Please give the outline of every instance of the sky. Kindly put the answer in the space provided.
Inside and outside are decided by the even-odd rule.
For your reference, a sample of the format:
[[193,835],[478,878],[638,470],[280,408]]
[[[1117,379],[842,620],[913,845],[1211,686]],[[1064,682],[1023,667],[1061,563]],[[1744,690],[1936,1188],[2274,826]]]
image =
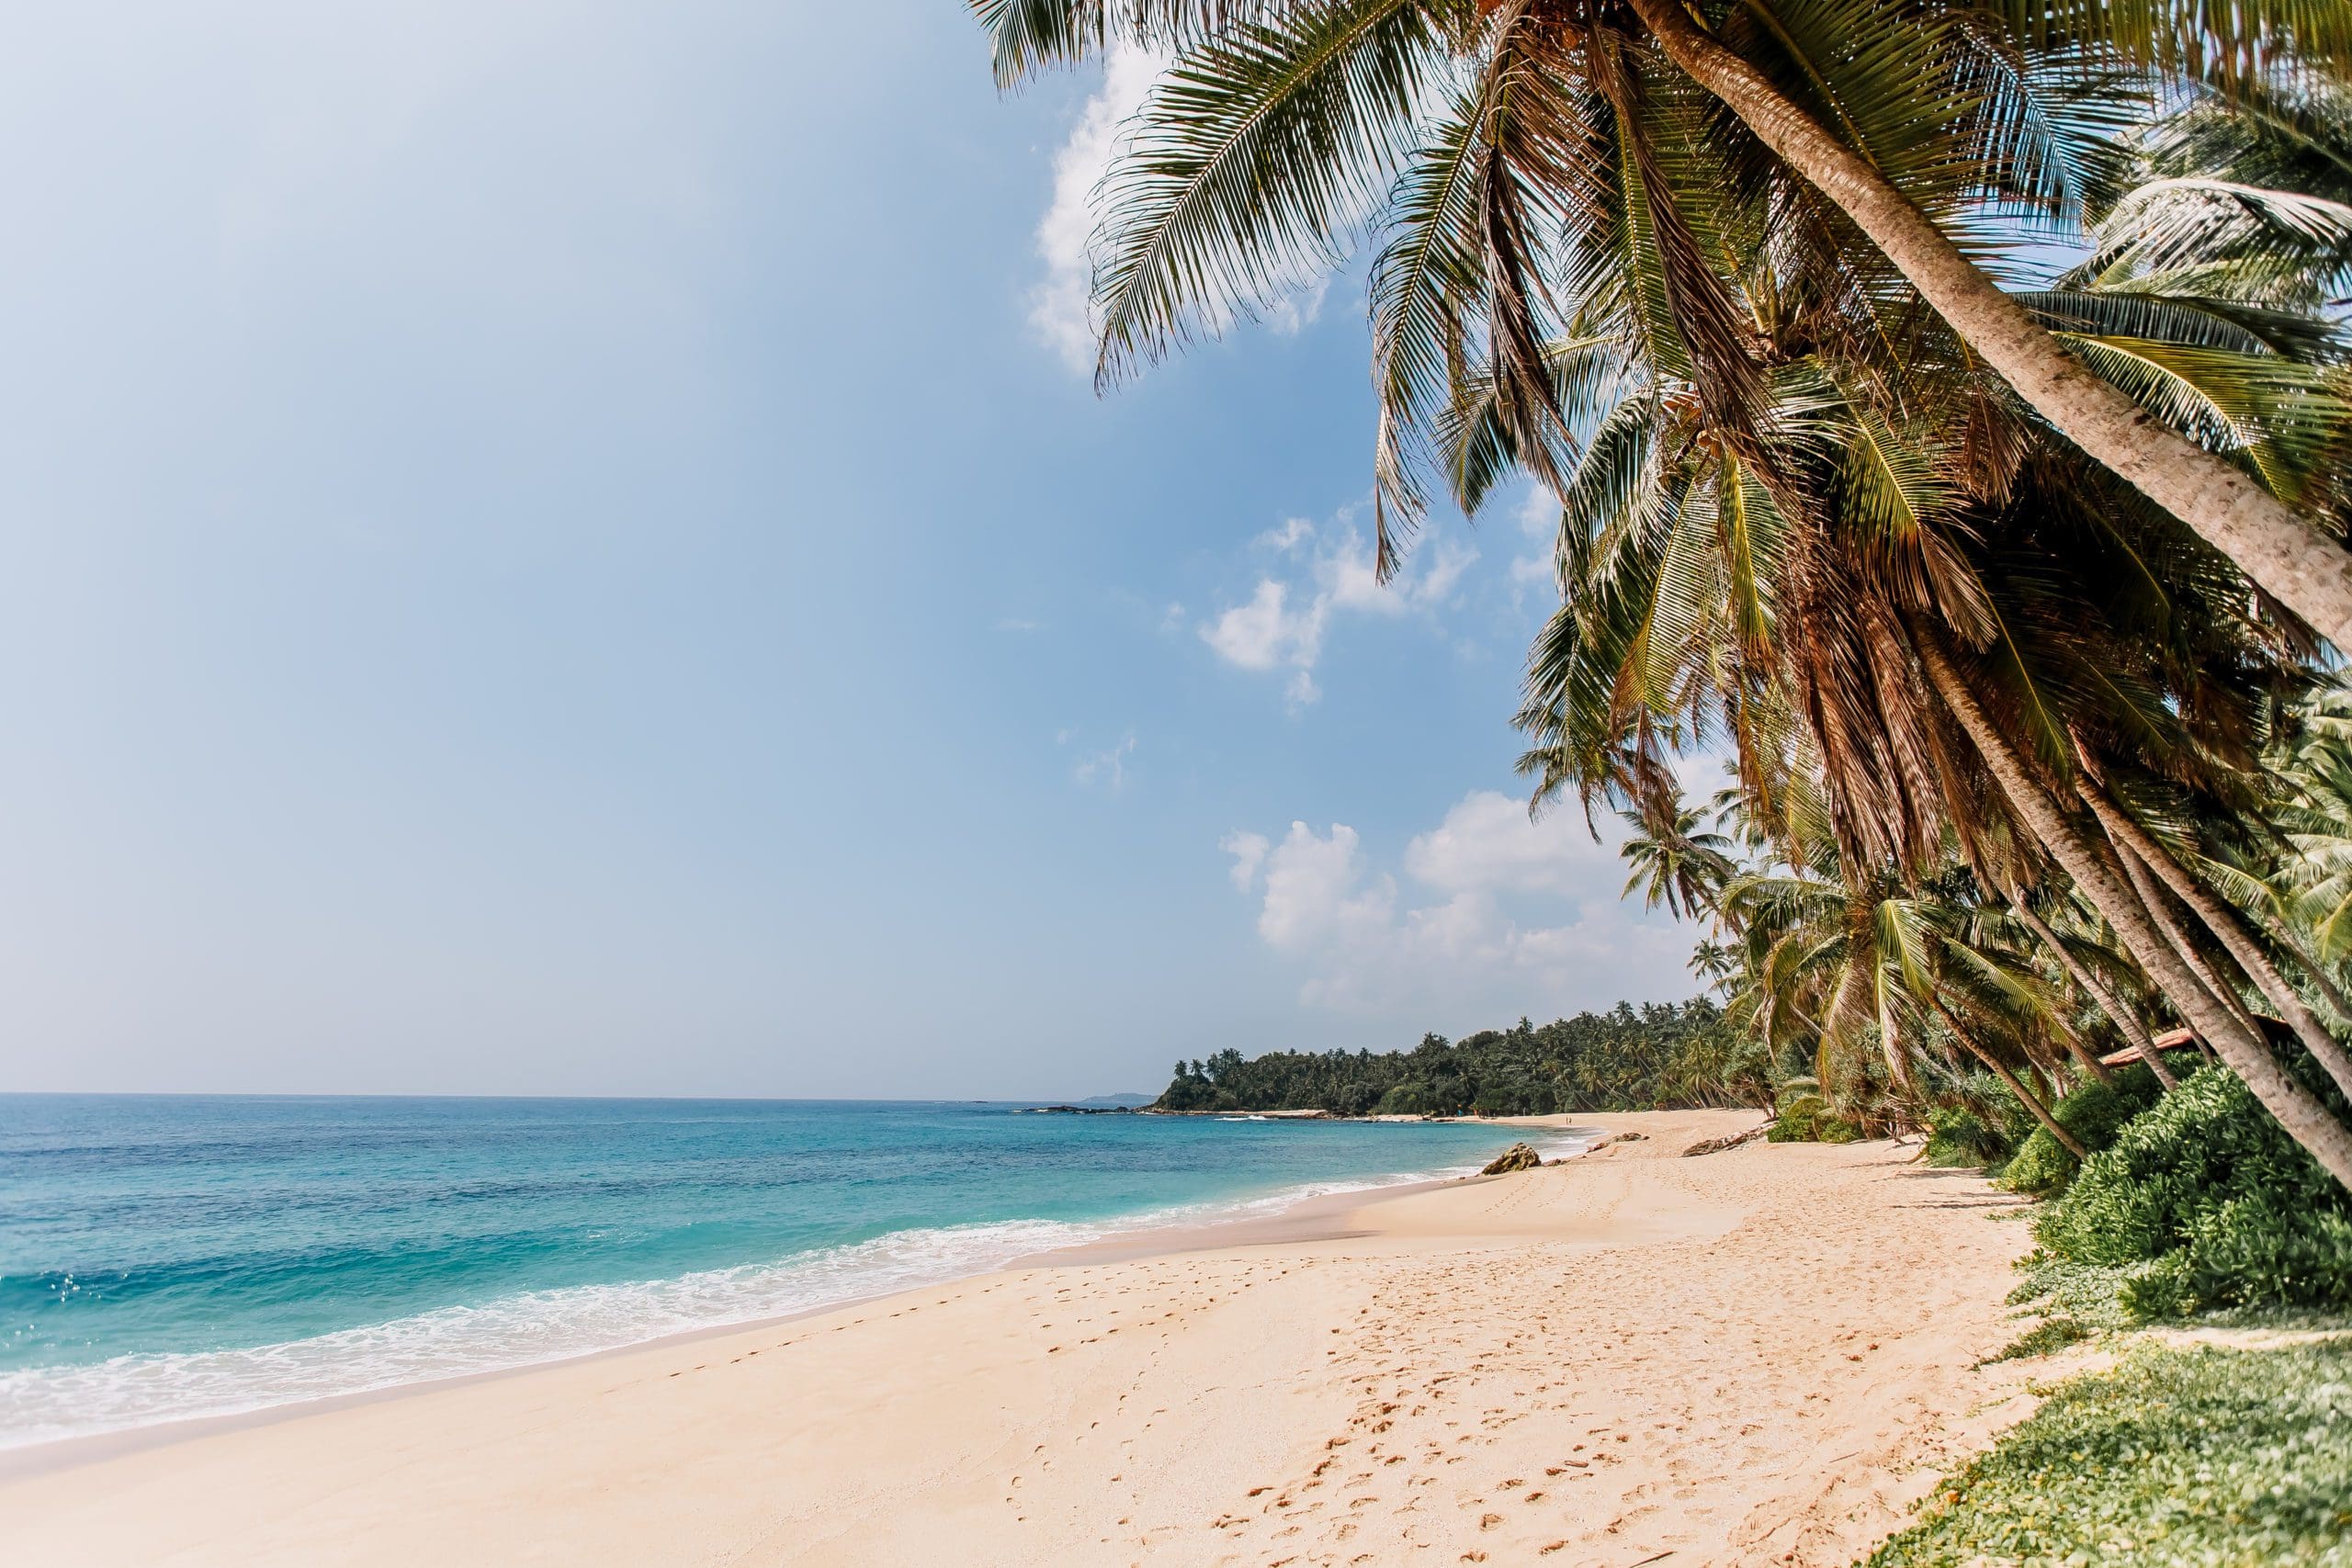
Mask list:
[[1426,530],[1396,584],[1369,570],[1371,403],[1361,269],[1306,283],[1277,309],[1098,398],[1084,319],[1089,192],[1152,62],[1126,56],[1000,96],[978,28],[954,1],[318,6],[52,6],[19,18],[0,72],[0,1090],[1012,1097],[1157,1090],[1175,1060],[1227,1048],[1393,1048],[1533,1016],[1690,995],[1689,931],[1618,899],[1624,869],[1573,807],[1529,820],[1510,724],[1526,642],[1553,604],[1544,503],[1525,491]]

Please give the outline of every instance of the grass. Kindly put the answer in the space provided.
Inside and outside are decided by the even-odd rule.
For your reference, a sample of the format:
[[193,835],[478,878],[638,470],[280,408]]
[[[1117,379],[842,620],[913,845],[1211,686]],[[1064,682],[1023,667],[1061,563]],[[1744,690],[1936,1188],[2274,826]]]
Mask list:
[[2037,1413],[1944,1483],[1915,1526],[1885,1541],[1867,1561],[1869,1568],[1955,1568],[1976,1563],[2186,1565],[2309,1565],[2352,1568],[2352,1337],[2274,1348],[2235,1349],[2139,1345],[2110,1371],[2077,1377],[2059,1386]]

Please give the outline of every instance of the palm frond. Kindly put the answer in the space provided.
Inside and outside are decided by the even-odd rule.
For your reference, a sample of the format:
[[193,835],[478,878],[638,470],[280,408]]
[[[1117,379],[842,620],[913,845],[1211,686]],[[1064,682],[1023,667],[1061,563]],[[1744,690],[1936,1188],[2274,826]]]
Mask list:
[[1216,332],[1231,315],[1250,315],[1337,262],[1408,144],[1436,52],[1437,35],[1420,0],[1329,0],[1283,9],[1267,22],[1230,26],[1182,55],[1155,87],[1105,180],[1094,292],[1102,315],[1098,381],[1104,384],[1202,331]]

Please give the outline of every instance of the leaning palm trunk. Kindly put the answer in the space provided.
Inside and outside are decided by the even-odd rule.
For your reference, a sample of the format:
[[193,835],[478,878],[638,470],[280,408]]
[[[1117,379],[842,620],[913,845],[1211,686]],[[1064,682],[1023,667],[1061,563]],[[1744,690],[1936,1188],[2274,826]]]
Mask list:
[[1920,209],[1868,162],[1840,143],[1756,69],[1702,28],[1675,0],[1631,0],[1631,5],[1675,65],[1725,104],[1770,148],[1848,215],[1966,344],[2070,441],[2185,523],[2268,592],[2342,648],[2352,649],[2352,553],[2315,530],[2240,469],[2151,417],[2126,394],[2091,373],[1965,256]]
[[2086,779],[2077,781],[2077,791],[2118,845],[2148,867],[2214,935],[2346,1095],[2352,1098],[2352,1060],[2283,976],[2234,911],[2183,869],[2171,854],[2099,788]]
[[1962,1047],[1997,1076],[2012,1095],[2026,1107],[2058,1143],[2079,1160],[2088,1158],[2088,1151],[2058,1120],[2043,1100],[2033,1092],[1993,1054],[1963,1036]]
[[[2151,921],[2211,998],[2231,1016],[2245,1033],[2257,1041],[2266,1038],[2249,1009],[2244,1005],[2235,987],[2215,970],[2202,948],[2175,914],[2168,900],[2139,857],[2123,845],[2114,844],[2111,854],[2099,855],[2114,870],[2118,870]],[[2100,847],[2095,840],[2089,844],[2093,854],[2099,854]]]
[[2122,884],[2031,773],[1942,651],[1925,637],[1917,639],[1917,653],[1930,683],[1953,715],[2018,818],[2106,919],[2156,987],[2172,997],[2189,1021],[2291,1136],[2343,1185],[2352,1190],[2352,1132],[2336,1120],[2320,1100],[2282,1068],[2265,1044],[2213,998],[2158,930],[2138,897]]
[[[2020,892],[2013,888],[2008,895],[2012,908],[2058,960],[2072,979],[2102,1010],[2141,1057],[2149,1064],[2166,1090],[2176,1086],[2167,1069],[2163,1067],[2148,1030],[2136,1013],[2122,1006],[2113,993],[2065,949],[2054,931],[2029,908]],[[2087,1071],[2102,1082],[2112,1081],[2108,1067],[2069,1033],[2068,1043]]]
[[2044,1100],[2026,1086],[2014,1072],[1977,1043],[1973,1034],[1949,1010],[1939,998],[1931,998],[1931,1003],[1963,1049],[1993,1072],[2009,1091],[2061,1145],[2078,1160],[2087,1159],[2088,1154],[2083,1145],[2060,1122]]

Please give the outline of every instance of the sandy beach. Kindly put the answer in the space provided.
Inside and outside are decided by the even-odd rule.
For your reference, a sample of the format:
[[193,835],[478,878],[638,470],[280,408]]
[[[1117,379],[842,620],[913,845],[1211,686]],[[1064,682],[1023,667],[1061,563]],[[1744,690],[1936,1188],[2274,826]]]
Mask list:
[[1552,1168],[1335,1206],[1255,1231],[1153,1237],[1150,1256],[1111,1247],[793,1320],[217,1429],[13,1474],[0,1483],[0,1558],[87,1564],[1224,1564],[1849,1562],[1953,1461],[2028,1408],[2018,1367],[1971,1368],[2016,1332],[2001,1302],[2028,1238],[2006,1198],[1972,1175],[1925,1168],[1893,1145],[1760,1145],[1685,1159],[1686,1145],[1755,1124],[1749,1112],[1665,1112],[1575,1119],[1643,1135]]

